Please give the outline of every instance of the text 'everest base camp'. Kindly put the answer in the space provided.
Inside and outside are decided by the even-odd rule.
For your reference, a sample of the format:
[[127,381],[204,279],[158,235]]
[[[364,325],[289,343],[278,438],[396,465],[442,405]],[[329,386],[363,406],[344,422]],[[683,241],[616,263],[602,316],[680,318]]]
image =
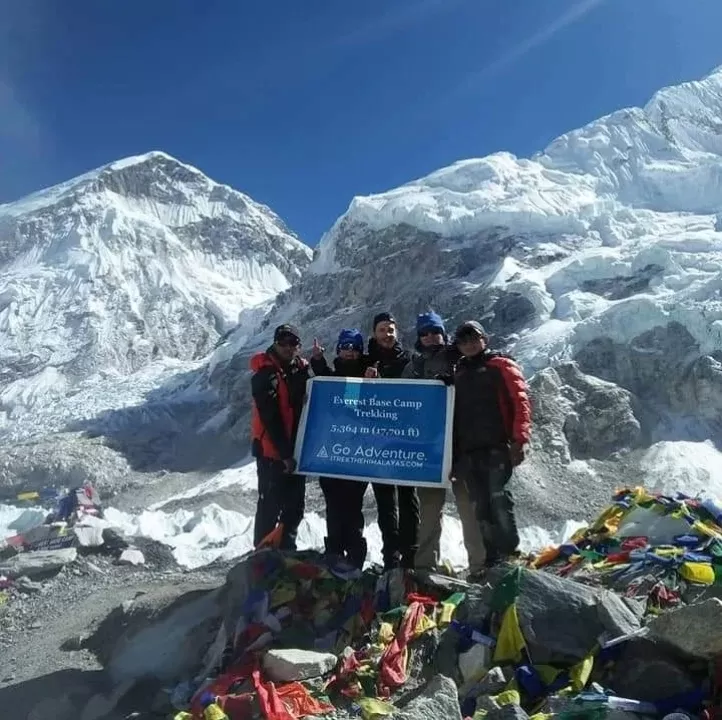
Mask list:
[[722,237],[719,120],[722,110],[722,70],[701,80],[659,91],[645,107],[622,110],[560,137],[530,160],[504,153],[463,161],[388,192],[355,199],[313,252],[267,207],[161,152],[128,158],[0,208],[0,384],[0,702],[8,717],[63,720],[140,718],[293,720],[304,717],[424,720],[431,718],[716,718],[722,710],[722,469],[719,422],[722,405]]

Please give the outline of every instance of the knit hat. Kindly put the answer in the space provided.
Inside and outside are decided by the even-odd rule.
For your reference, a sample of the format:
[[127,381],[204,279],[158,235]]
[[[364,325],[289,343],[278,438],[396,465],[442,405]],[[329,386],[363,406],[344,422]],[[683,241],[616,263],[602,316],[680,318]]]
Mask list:
[[274,332],[274,342],[282,342],[291,339],[295,339],[299,344],[301,339],[299,331],[293,326],[289,324],[284,324],[277,327]]
[[486,332],[481,324],[478,321],[472,320],[470,321],[466,321],[458,326],[455,332],[455,338],[457,339],[461,337],[478,336],[478,337],[487,338]]
[[353,327],[353,329],[344,329],[339,333],[337,345],[337,352],[344,345],[349,344],[353,345],[353,349],[359,352],[363,352],[364,344],[364,340],[361,331]]
[[396,320],[392,313],[388,312],[381,312],[376,315],[373,320],[373,330],[375,331],[377,326],[382,322],[396,323]]
[[440,334],[445,335],[445,328],[443,320],[437,313],[430,311],[431,312],[422,313],[417,316],[416,326],[417,332],[419,335],[428,330],[438,330]]

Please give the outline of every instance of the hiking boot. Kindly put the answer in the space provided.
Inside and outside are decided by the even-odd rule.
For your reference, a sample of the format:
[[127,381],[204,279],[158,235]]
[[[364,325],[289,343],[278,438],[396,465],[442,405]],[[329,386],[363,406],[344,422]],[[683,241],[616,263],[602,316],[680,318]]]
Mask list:
[[524,557],[520,551],[516,551],[507,555],[487,557],[485,564],[486,572],[505,565],[518,565],[523,563]]
[[487,572],[484,568],[483,570],[478,570],[468,573],[466,577],[465,576],[465,581],[470,584],[480,585],[485,583]]
[[394,569],[401,567],[401,559],[400,554],[394,553],[389,557],[384,559],[384,573]]

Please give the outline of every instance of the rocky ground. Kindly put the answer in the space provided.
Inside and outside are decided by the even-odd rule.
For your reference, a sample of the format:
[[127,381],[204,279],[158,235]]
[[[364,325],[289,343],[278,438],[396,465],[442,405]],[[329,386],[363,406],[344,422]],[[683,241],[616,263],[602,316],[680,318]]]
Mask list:
[[[91,697],[107,690],[100,663],[94,655],[81,644],[113,609],[124,603],[150,597],[158,602],[200,588],[216,587],[223,584],[227,568],[218,565],[199,571],[182,571],[161,551],[155,559],[152,549],[145,546],[146,565],[141,567],[120,566],[113,558],[95,554],[78,558],[54,577],[44,580],[34,580],[8,592],[6,601],[0,607],[0,707],[14,708],[20,717],[36,720],[64,718],[88,702]],[[81,717],[104,717],[90,713]]]
[[[173,717],[200,690],[252,659],[260,664],[262,682],[274,681],[281,690],[300,680],[313,697],[326,696],[328,720],[346,720],[372,711],[362,703],[387,686],[391,689],[383,708],[390,720],[460,719],[464,717],[525,720],[537,711],[555,714],[578,710],[579,692],[592,693],[603,717],[630,720],[611,705],[610,697],[650,719],[680,708],[695,716],[714,699],[715,664],[722,655],[722,590],[716,579],[722,570],[722,530],[715,525],[716,507],[636,490],[620,491],[598,521],[532,567],[528,562],[491,571],[480,586],[455,578],[368,570],[362,575],[339,577],[337,567],[313,550],[289,556],[269,550],[190,572],[178,567],[168,546],[136,537],[132,546],[106,528],[101,546],[15,553],[9,545],[0,556],[0,575],[8,578],[0,592],[0,705],[29,720],[145,720]],[[243,674],[234,690],[214,690],[228,701],[248,703],[248,714],[227,712],[232,720],[259,720],[259,692]],[[400,680],[382,669],[384,648],[392,648],[408,621],[415,632],[408,642],[408,665]],[[79,543],[92,524],[74,526]],[[363,690],[359,697],[343,693],[356,682]],[[332,674],[341,678],[328,691],[324,685]],[[140,565],[128,564],[127,550]],[[450,603],[457,608],[443,620]],[[421,631],[421,617],[432,623]]]

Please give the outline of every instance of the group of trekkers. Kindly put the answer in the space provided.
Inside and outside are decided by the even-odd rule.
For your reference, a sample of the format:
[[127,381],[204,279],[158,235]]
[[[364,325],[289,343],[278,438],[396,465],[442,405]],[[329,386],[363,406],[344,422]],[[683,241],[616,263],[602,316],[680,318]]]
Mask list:
[[[289,324],[276,327],[272,346],[252,357],[252,450],[257,462],[258,497],[253,540],[257,547],[275,530],[280,531],[280,548],[295,550],[298,528],[304,514],[306,477],[297,474],[294,447],[309,376],[409,379],[437,379],[455,387],[451,484],[461,522],[471,577],[483,575],[488,568],[517,554],[519,541],[513,501],[508,485],[513,469],[522,462],[531,427],[531,409],[524,375],[514,360],[505,354],[489,351],[487,334],[476,320],[461,323],[450,340],[441,317],[433,311],[419,314],[416,325],[417,339],[413,355],[402,348],[394,315],[385,311],[374,316],[372,333],[365,351],[363,334],[357,329],[341,330],[331,365],[315,340],[309,362],[300,356],[301,340],[298,330]],[[384,569],[398,567],[432,572],[438,569],[445,489],[372,482],[383,545]],[[367,482],[325,477],[319,479],[326,503],[326,552],[362,569],[367,555],[362,507]]]

